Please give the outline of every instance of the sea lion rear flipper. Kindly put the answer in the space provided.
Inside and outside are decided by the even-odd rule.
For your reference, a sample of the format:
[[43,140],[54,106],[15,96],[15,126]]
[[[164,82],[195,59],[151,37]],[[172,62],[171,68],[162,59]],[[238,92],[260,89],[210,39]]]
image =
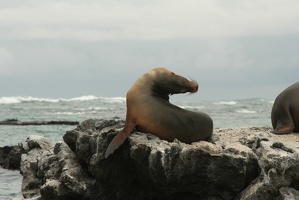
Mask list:
[[283,123],[279,120],[278,119],[277,125],[275,129],[276,130],[271,131],[272,133],[277,134],[286,134],[292,132],[294,129],[294,125],[292,120],[286,123],[287,122]]
[[132,122],[128,120],[127,119],[124,129],[119,132],[112,140],[106,150],[105,154],[105,158],[106,158],[111,154],[122,144],[132,131],[135,126],[136,125]]

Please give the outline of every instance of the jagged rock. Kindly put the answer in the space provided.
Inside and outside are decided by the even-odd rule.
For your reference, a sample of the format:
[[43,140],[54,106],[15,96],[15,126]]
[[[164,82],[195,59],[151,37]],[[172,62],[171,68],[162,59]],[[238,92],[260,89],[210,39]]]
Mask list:
[[[286,135],[276,135],[268,133],[263,133],[262,138],[265,138],[259,142],[258,147],[255,152],[259,158],[259,165],[261,172],[259,178],[252,183],[249,187],[244,190],[240,196],[241,199],[251,199],[263,197],[263,199],[272,199],[276,198],[280,195],[284,195],[285,192],[280,191],[281,188],[289,187],[298,190],[299,188],[299,135],[295,133],[290,134]],[[296,197],[299,199],[299,196]]]
[[95,180],[89,177],[84,171],[80,165],[75,155],[64,142],[57,143],[54,148],[51,145],[47,139],[39,136],[31,136],[24,142],[20,143],[20,147],[27,153],[22,155],[21,164],[21,173],[23,174],[22,189],[22,193],[25,198],[60,200],[63,199],[90,199],[90,192],[94,186]]
[[[30,189],[37,189],[40,199],[99,199],[107,200],[128,199],[132,200],[159,199],[164,200],[187,199],[207,199],[211,200],[230,199],[285,199],[298,198],[299,182],[299,134],[277,135],[270,134],[270,128],[236,128],[216,129],[210,141],[202,141],[189,144],[185,144],[178,141],[170,142],[164,141],[150,134],[136,132],[131,134],[124,144],[105,160],[104,153],[109,143],[124,125],[124,121],[91,119],[83,122],[75,129],[66,133],[63,137],[64,141],[56,144],[54,149],[48,148],[44,145],[34,145],[22,159],[22,167],[25,180],[29,170],[37,176],[30,178],[36,184],[29,189],[24,187],[23,195]],[[27,158],[35,153],[35,159],[32,164],[26,164],[25,160],[31,160]],[[27,141],[25,146],[29,147],[32,142]],[[41,147],[47,149],[40,152]],[[33,163],[37,160],[38,165]]]
[[39,172],[39,166],[40,162],[44,157],[52,155],[52,150],[53,148],[50,143],[46,138],[39,136],[32,135],[27,138],[25,142],[21,142],[19,145],[21,149],[26,153],[21,156],[21,165],[20,169],[22,176],[23,174],[22,188],[21,188],[24,198],[35,198],[39,196],[40,192],[40,188],[43,183],[43,178]]
[[16,146],[8,146],[0,147],[0,166],[5,169],[9,169],[18,170],[20,167],[20,163],[22,151],[20,150],[19,146],[15,145]]
[[276,199],[279,200],[295,200],[299,199],[299,191],[296,190],[292,188],[287,187],[283,187],[279,189],[280,196]]

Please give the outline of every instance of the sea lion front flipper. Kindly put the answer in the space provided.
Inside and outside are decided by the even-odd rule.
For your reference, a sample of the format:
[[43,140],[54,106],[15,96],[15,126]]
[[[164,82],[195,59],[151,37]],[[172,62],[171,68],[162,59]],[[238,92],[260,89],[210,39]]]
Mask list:
[[135,125],[135,123],[131,120],[126,120],[126,122],[125,126],[112,140],[106,150],[105,154],[105,158],[106,158],[111,154],[122,144],[132,131],[134,129]]
[[291,132],[294,131],[295,126],[293,120],[290,109],[288,104],[277,104],[277,106],[275,101],[273,108],[272,107],[271,119],[274,130],[270,132],[272,133],[277,134],[286,134]]
[[294,129],[295,128],[293,120],[290,112],[289,109],[283,108],[285,109],[281,109],[280,112],[276,113],[273,116],[273,120],[275,120],[276,124],[274,127],[275,129],[272,131],[271,132],[275,134],[286,134],[292,132]]

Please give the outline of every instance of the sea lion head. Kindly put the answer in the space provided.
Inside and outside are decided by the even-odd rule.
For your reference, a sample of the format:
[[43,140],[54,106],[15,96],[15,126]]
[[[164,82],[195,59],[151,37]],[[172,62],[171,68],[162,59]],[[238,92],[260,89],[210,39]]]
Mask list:
[[162,96],[169,95],[183,93],[188,93],[186,92],[194,93],[198,91],[198,86],[197,82],[193,80],[189,80],[172,72],[165,68],[154,68],[151,73],[153,78],[152,90],[155,96],[156,95]]

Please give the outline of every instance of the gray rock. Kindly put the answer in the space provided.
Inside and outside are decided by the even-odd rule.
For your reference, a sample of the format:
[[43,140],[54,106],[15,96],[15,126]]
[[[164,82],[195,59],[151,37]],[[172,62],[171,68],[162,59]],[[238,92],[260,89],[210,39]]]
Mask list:
[[54,148],[39,140],[38,145],[33,141],[27,141],[22,145],[28,151],[22,158],[21,168],[24,176],[23,185],[23,195],[27,198],[56,199],[100,199],[107,200],[128,199],[132,200],[153,199],[169,200],[182,199],[208,199],[212,200],[229,199],[298,199],[299,181],[299,143],[298,134],[278,135],[271,134],[269,128],[228,128],[215,130],[213,136],[210,141],[202,141],[189,144],[185,144],[178,141],[170,142],[164,141],[150,134],[135,132],[111,155],[104,160],[104,153],[109,143],[124,125],[124,121],[91,119],[83,122],[75,129],[66,133],[63,138],[64,142],[57,143]]
[[[259,147],[256,151],[256,153],[259,157],[259,167],[261,171],[259,178],[243,191],[240,197],[242,199],[257,199],[261,197],[264,199],[273,199],[281,194],[280,189],[286,187],[293,187],[298,190],[299,188],[299,141],[298,134],[294,133],[286,135],[276,135],[269,133],[263,133],[269,140],[263,140],[259,143]],[[299,199],[299,196],[296,197]]]
[[51,145],[47,139],[39,136],[30,136],[25,142],[21,143],[20,147],[26,147],[27,151],[22,157],[21,162],[21,173],[23,174],[22,189],[22,193],[25,198],[36,199],[89,199],[90,193],[95,183],[95,179],[90,178],[84,171],[75,155],[64,142],[57,143],[54,148]]
[[43,183],[43,178],[44,177],[40,176],[39,167],[40,161],[44,159],[45,156],[50,156],[53,154],[52,147],[50,143],[46,138],[39,136],[32,135],[27,138],[25,142],[21,142],[19,145],[21,149],[25,152],[21,158],[21,165],[20,169],[22,176],[23,174],[22,188],[21,188],[24,198],[35,198],[39,199],[40,193],[40,188]]
[[15,145],[17,146],[8,146],[0,147],[0,166],[5,169],[19,170],[20,166],[20,162],[22,153],[23,153],[19,147],[19,146]]
[[299,191],[296,190],[292,188],[287,187],[283,187],[279,189],[280,196],[276,199],[279,200],[298,200],[299,198]]

